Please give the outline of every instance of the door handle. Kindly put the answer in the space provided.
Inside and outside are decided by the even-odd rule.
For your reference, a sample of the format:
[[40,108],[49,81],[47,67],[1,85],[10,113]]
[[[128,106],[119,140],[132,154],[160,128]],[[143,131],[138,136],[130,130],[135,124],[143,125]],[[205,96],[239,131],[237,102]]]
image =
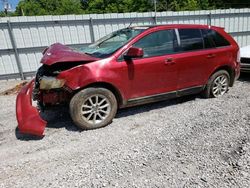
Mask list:
[[173,58],[168,58],[165,60],[165,64],[168,65],[172,65],[176,64],[176,63]]
[[206,56],[208,57],[206,58],[213,58],[217,56],[214,54],[210,54]]

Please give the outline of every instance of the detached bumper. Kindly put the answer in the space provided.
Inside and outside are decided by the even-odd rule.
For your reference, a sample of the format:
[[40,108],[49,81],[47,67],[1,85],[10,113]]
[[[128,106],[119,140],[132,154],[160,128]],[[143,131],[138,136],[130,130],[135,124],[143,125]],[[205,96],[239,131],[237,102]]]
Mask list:
[[43,136],[44,132],[47,122],[43,120],[40,116],[39,112],[36,107],[32,106],[32,93],[34,82],[34,80],[33,80],[23,87],[17,97],[16,102],[16,116],[18,123],[18,127],[20,132],[26,134],[30,134],[38,136]]

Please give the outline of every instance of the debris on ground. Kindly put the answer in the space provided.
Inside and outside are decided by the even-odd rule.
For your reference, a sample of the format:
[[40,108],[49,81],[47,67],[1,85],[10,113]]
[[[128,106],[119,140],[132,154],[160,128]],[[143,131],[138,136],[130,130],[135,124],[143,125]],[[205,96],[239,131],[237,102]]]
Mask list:
[[0,93],[0,95],[11,95],[19,93],[19,92],[23,86],[27,84],[27,81],[24,81],[18,84],[14,87],[6,90]]

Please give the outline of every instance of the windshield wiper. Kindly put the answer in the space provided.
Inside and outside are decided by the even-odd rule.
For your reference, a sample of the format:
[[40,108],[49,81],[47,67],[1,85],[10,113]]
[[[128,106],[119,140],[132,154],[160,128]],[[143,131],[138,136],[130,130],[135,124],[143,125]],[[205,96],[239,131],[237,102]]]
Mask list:
[[85,53],[87,55],[92,56],[92,53],[84,52],[82,53]]

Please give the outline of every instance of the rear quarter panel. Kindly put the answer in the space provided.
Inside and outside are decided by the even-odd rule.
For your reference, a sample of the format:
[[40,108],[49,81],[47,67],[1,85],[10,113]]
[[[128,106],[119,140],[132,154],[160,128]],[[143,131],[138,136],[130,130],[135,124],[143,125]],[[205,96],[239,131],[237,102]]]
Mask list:
[[218,63],[217,67],[216,65],[213,72],[220,67],[225,66],[229,66],[234,72],[235,79],[236,78],[238,78],[240,74],[240,63],[237,59],[237,56],[239,52],[239,47],[237,43],[233,38],[232,36],[227,33],[224,29],[225,28],[216,27],[212,27],[212,29],[213,29],[222,35],[224,38],[230,42],[231,46],[226,47],[216,48],[218,55],[218,59],[217,57]]

